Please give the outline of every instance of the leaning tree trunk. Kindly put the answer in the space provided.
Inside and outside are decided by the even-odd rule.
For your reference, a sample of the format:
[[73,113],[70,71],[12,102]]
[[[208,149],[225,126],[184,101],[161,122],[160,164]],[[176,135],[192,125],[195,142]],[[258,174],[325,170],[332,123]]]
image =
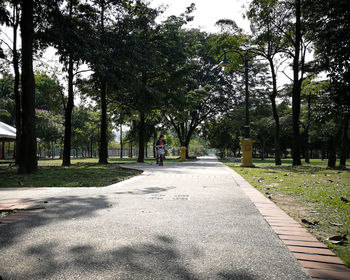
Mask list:
[[139,132],[139,150],[137,162],[142,163],[144,162],[144,157],[145,137],[145,116],[143,112],[140,112]]
[[296,17],[295,30],[294,52],[293,65],[293,77],[292,100],[292,113],[293,125],[292,123],[293,129],[293,147],[292,152],[293,162],[293,166],[301,165],[300,152],[300,129],[299,125],[300,111],[300,107],[301,97],[300,99],[301,91],[301,84],[299,78],[299,65],[300,67],[299,60],[300,55],[301,33],[301,5],[300,0],[295,0]]
[[21,134],[19,167],[18,172],[21,173],[32,173],[36,171],[38,167],[37,161],[36,148],[35,117],[35,83],[33,69],[33,40],[34,34],[33,11],[33,0],[22,0],[21,5],[22,9],[21,26],[22,48],[22,74],[21,78],[22,86],[22,118]]
[[71,162],[71,146],[72,124],[72,113],[74,106],[73,80],[74,76],[73,77],[74,65],[72,55],[69,56],[68,71],[68,99],[66,108],[65,113],[65,123],[64,140],[63,157],[62,166],[70,166]]
[[107,130],[107,109],[106,92],[107,90],[105,81],[103,81],[101,87],[101,117],[100,142],[99,163],[102,164],[107,164],[108,162],[108,151]]

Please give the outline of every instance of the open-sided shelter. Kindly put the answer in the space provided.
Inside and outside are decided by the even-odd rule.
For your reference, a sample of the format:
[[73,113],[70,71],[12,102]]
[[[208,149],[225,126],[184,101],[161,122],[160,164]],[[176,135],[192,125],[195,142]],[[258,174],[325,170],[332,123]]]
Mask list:
[[13,127],[2,122],[0,122],[0,141],[2,144],[0,150],[0,159],[4,159],[5,157],[5,142],[11,142],[15,141],[16,137],[16,128]]

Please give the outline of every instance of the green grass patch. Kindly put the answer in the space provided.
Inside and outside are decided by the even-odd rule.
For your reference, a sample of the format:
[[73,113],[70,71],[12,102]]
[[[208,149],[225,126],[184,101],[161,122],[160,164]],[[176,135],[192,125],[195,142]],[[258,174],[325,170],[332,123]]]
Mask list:
[[113,163],[106,165],[99,164],[91,162],[84,162],[74,163],[69,167],[62,167],[59,160],[55,160],[51,161],[39,161],[39,170],[33,174],[17,174],[17,167],[4,168],[0,168],[0,188],[17,187],[99,187],[103,187],[132,177],[141,173],[140,171],[125,169],[120,167],[118,163]]
[[[137,163],[137,158],[121,158],[113,157],[108,159],[109,161],[109,165],[102,165],[98,164],[98,158],[83,158],[71,159],[71,167],[62,167],[62,159],[46,159],[38,161],[39,170],[35,174],[25,175],[17,174],[17,167],[10,165],[7,163],[2,164],[0,160],[0,188],[9,187],[100,187],[108,185],[127,179],[140,173],[139,171],[124,169],[119,166],[121,164],[130,164]],[[168,156],[165,162],[178,162],[178,157],[172,156]],[[155,163],[155,159],[151,158],[146,158],[145,163]]]
[[[334,170],[326,168],[327,161],[317,160],[311,160],[310,164],[303,163],[302,166],[292,167],[292,159],[284,159],[281,166],[274,166],[274,159],[267,159],[263,161],[258,159],[254,161],[256,168],[241,168],[237,162],[222,161],[226,164],[231,167],[242,176],[254,187],[271,199],[280,207],[296,220],[301,223],[301,219],[305,219],[311,222],[319,221],[318,225],[307,225],[303,224],[313,235],[326,244],[350,267],[350,202],[345,202],[350,199],[350,170]],[[340,235],[347,234],[349,240],[340,245],[335,245],[325,240],[329,237]]]
[[[52,166],[61,166],[62,164],[62,160],[60,159],[40,159],[38,162],[38,166],[45,166],[43,167]],[[137,162],[137,158],[125,158],[115,157],[111,157],[107,160],[111,163],[126,164],[138,163]],[[71,162],[72,165],[76,164],[87,163],[98,163],[98,158],[73,158],[72,157]],[[14,165],[14,160],[0,160],[0,168],[5,168],[9,166],[9,164]],[[165,161],[163,162],[177,162],[179,161],[179,157],[177,156],[167,156]],[[156,159],[149,157],[145,159],[145,163],[155,163]]]

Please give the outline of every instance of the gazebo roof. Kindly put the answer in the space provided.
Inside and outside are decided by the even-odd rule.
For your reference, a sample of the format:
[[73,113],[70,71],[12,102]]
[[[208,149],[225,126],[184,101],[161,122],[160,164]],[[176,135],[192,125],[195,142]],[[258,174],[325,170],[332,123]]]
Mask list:
[[13,127],[2,122],[0,122],[0,139],[3,140],[11,140],[11,141],[16,139],[16,129]]

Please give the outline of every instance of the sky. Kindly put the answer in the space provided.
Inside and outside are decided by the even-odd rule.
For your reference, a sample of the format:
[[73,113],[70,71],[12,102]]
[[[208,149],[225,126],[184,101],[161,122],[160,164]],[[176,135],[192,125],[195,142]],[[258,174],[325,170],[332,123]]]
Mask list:
[[193,14],[194,18],[189,27],[200,28],[208,32],[219,32],[218,27],[215,27],[215,23],[220,19],[230,19],[235,21],[237,25],[247,32],[249,32],[249,24],[248,20],[242,17],[249,5],[250,0],[177,0],[149,0],[152,8],[158,7],[162,5],[167,7],[167,8],[164,14],[165,18],[170,15],[179,15],[185,11],[187,7],[191,5],[191,3],[195,3],[196,9]]

